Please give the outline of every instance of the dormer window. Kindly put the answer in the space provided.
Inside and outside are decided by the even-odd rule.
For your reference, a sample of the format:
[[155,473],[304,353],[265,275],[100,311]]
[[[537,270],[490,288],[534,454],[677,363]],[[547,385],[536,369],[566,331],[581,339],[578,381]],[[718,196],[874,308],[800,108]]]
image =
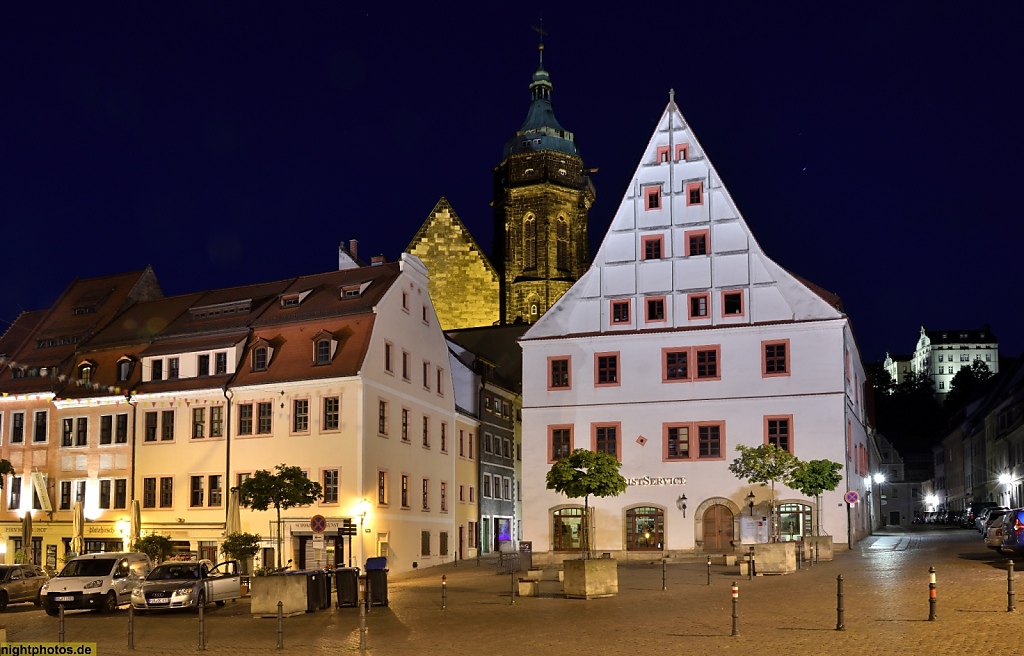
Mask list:
[[316,351],[315,358],[316,364],[320,365],[329,364],[331,359],[331,341],[328,339],[320,339],[316,341]]
[[297,307],[300,302],[298,295],[288,296],[282,297],[281,302],[281,307],[286,308]]
[[131,373],[132,363],[130,359],[123,359],[118,362],[117,368],[117,372],[118,381],[122,382],[127,381]]
[[81,382],[88,384],[92,382],[93,376],[94,366],[89,363],[83,363],[79,368],[79,377]]
[[253,354],[252,367],[253,371],[265,371],[267,368],[269,357],[269,349],[265,346],[259,346],[253,349]]

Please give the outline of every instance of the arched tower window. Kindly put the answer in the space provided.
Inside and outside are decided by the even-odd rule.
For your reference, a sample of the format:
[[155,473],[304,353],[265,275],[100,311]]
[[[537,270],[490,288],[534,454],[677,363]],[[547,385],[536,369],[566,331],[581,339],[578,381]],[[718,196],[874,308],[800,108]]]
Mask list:
[[568,245],[568,224],[565,217],[559,216],[557,220],[557,234],[556,232],[557,244],[556,252],[557,260],[557,267],[564,270],[569,268]]
[[524,222],[524,269],[534,269],[537,265],[536,238],[536,221],[534,216],[528,215]]

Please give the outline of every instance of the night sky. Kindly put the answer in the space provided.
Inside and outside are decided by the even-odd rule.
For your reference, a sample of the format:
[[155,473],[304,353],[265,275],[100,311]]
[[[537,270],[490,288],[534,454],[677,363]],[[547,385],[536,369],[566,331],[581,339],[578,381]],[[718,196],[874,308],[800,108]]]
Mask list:
[[490,252],[492,176],[503,146],[526,117],[541,14],[556,117],[574,134],[598,192],[589,227],[595,252],[674,87],[678,104],[766,253],[782,266],[843,297],[866,362],[913,350],[921,324],[934,329],[992,328],[1006,357],[1024,352],[1022,214],[1024,3],[900,2],[874,3],[615,3],[615,10],[598,10],[598,3],[377,3],[319,2],[201,2],[9,3],[0,14],[0,219],[5,241],[0,262],[0,332],[23,310],[47,309],[71,280],[153,267],[167,295],[284,278],[336,269],[338,241],[358,238],[360,256],[397,258],[440,197],[445,195],[484,249]]

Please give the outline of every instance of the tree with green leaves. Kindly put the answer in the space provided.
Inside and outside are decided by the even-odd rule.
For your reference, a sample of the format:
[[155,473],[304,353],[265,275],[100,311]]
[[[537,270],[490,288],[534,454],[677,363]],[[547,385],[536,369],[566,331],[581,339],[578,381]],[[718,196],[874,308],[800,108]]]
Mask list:
[[736,448],[740,455],[729,466],[729,470],[740,479],[744,479],[748,482],[763,485],[771,484],[771,540],[775,542],[779,541],[775,493],[775,481],[784,482],[788,480],[800,461],[794,455],[774,444],[769,443],[753,447],[740,444]]
[[596,452],[585,449],[575,449],[567,456],[554,463],[546,476],[546,487],[571,498],[584,498],[584,511],[582,529],[584,558],[590,558],[590,530],[589,499],[591,495],[602,498],[622,494],[626,489],[626,480],[619,472],[621,464],[615,456],[602,452]]
[[787,486],[799,491],[805,495],[814,498],[817,521],[815,527],[815,535],[821,535],[821,520],[820,497],[823,492],[835,490],[842,481],[842,464],[828,460],[812,460],[807,462],[801,461],[794,468],[785,482]]
[[243,573],[248,573],[248,568],[249,560],[257,554],[260,548],[261,542],[261,535],[244,532],[237,532],[226,535],[221,547],[227,555],[240,561],[243,569]]
[[281,510],[285,510],[298,506],[309,505],[322,498],[322,486],[317,482],[311,481],[299,467],[278,464],[274,473],[266,470],[259,470],[237,487],[240,505],[254,510],[265,511],[272,507],[276,510],[277,543],[276,547],[278,568],[282,568],[282,537]]
[[985,362],[975,359],[969,367],[961,367],[950,382],[950,388],[944,402],[944,407],[948,415],[952,415],[958,410],[966,406],[985,381],[991,378],[993,374]]
[[173,554],[174,550],[172,541],[166,536],[156,534],[152,534],[141,538],[132,545],[132,550],[146,554],[155,564],[165,560]]
[[7,475],[12,475],[16,473],[11,463],[6,459],[0,459],[0,490],[2,490],[4,486]]

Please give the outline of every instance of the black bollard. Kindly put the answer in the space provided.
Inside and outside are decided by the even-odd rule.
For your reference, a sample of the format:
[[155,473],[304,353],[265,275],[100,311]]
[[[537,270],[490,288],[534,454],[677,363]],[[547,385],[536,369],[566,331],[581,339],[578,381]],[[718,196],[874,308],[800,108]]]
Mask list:
[[754,556],[754,548],[752,545],[749,549],[748,572],[748,580],[753,580],[754,574],[755,561]]
[[366,609],[366,613],[369,614],[371,610],[372,602],[372,590],[371,581],[369,576],[367,573],[366,580],[365,605]]
[[815,560],[815,553],[816,551],[814,542],[809,547],[810,551],[808,560],[809,566],[813,567]]
[[662,559],[662,591],[667,591],[667,559]]
[[709,555],[707,558],[707,585],[711,586],[711,558]]
[[199,619],[199,639],[198,650],[206,650],[205,641],[205,627],[204,608],[204,604],[200,604],[198,607]]
[[1008,560],[1007,579],[1007,612],[1015,612],[1014,573],[1014,563],[1012,559]]
[[510,581],[511,585],[510,592],[511,592],[510,597],[511,601],[510,605],[515,605],[515,598],[516,590],[515,583],[516,575],[515,577],[516,572],[514,570],[510,572]]
[[797,541],[797,558],[796,562],[798,570],[802,569],[802,565],[804,549],[803,541],[802,539]]
[[446,610],[446,575],[442,575],[442,610]]
[[59,611],[58,636],[58,643],[64,643],[65,639],[65,626],[64,609],[64,605],[60,604],[58,607]]
[[128,647],[130,650],[134,650],[134,607],[131,603],[128,608]]
[[279,600],[277,607],[277,649],[284,649],[283,634],[283,602]]
[[929,614],[928,621],[934,621],[937,619],[936,610],[937,597],[936,582],[936,571],[934,567],[930,567],[929,570],[930,577],[929,586]]
[[836,631],[845,631],[844,610],[844,599],[843,582],[844,580],[842,575],[837,575],[837,618]]
[[738,621],[739,618],[738,613],[738,602],[739,592],[737,583],[734,581],[731,588],[732,600],[732,636],[739,636]]

